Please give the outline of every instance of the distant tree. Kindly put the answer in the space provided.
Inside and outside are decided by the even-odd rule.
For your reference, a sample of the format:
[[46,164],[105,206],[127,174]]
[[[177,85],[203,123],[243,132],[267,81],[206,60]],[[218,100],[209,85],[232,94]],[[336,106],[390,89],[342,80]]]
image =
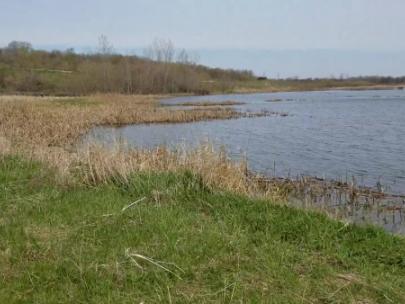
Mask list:
[[152,60],[159,62],[163,62],[168,63],[173,62],[175,54],[175,49],[173,44],[171,40],[159,39],[155,39],[152,43],[145,51],[145,53],[146,57]]
[[104,35],[100,35],[98,39],[98,50],[100,55],[107,56],[112,55],[113,51],[113,46],[109,41],[107,36],[103,34]]
[[73,48],[70,48],[66,49],[65,53],[69,55],[74,54],[75,54],[75,49]]
[[185,49],[184,49],[180,50],[180,51],[177,56],[177,62],[183,64],[189,64],[191,60],[190,61],[190,57],[189,55]]
[[100,35],[98,39],[99,45],[99,50],[98,48],[99,53],[103,58],[103,63],[102,67],[103,71],[103,89],[105,92],[109,90],[110,84],[110,66],[109,57],[112,55],[113,51],[113,46],[109,41],[106,35]]
[[198,60],[198,55],[194,53],[190,53],[186,50],[184,49],[180,49],[182,50],[179,50],[176,57],[176,61],[179,63],[189,65],[193,65],[197,64]]
[[126,86],[126,90],[127,94],[132,94],[133,92],[133,82],[131,66],[131,57],[129,56],[125,56],[124,59],[124,74]]
[[14,41],[10,42],[6,48],[6,49],[8,52],[17,53],[21,52],[26,53],[28,53],[32,51],[33,49],[32,44],[28,42],[22,41]]
[[161,39],[155,39],[149,47],[145,51],[145,56],[151,60],[155,61],[162,64],[161,69],[162,67],[162,72],[156,72],[162,76],[161,80],[159,80],[160,77],[155,77],[158,78],[157,82],[164,88],[164,91],[170,92],[172,84],[169,84],[170,77],[172,65],[170,64],[174,62],[175,56],[175,49],[174,45],[171,40]]

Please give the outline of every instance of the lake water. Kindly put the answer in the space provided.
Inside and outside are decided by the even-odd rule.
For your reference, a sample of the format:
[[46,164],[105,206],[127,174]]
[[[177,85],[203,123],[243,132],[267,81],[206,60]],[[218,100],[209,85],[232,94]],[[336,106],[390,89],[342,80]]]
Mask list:
[[328,179],[350,179],[354,177],[359,185],[374,187],[378,184],[382,184],[386,192],[405,194],[405,90],[379,90],[377,91],[346,91],[300,92],[261,94],[204,96],[175,98],[162,101],[163,104],[209,101],[215,102],[232,100],[247,103],[236,107],[243,111],[256,111],[265,110],[288,113],[288,116],[275,116],[211,121],[182,124],[168,124],[134,125],[117,128],[102,127],[94,129],[90,136],[100,141],[109,143],[114,138],[122,138],[130,144],[140,147],[153,147],[164,144],[173,147],[180,144],[196,145],[207,139],[216,144],[225,146],[234,159],[247,155],[250,169],[271,176],[294,177],[300,175],[316,176]]

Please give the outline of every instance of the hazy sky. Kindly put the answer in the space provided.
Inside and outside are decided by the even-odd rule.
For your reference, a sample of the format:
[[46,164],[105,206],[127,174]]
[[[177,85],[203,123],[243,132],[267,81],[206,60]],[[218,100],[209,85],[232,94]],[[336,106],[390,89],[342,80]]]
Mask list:
[[32,42],[36,46],[52,45],[77,47],[96,45],[98,36],[102,33],[108,36],[116,48],[133,48],[145,46],[157,37],[171,39],[177,46],[192,49],[203,49],[310,50],[314,49],[333,50],[351,50],[377,52],[405,51],[405,0],[167,0],[63,0],[0,0],[0,46],[5,45],[11,40],[23,40]]

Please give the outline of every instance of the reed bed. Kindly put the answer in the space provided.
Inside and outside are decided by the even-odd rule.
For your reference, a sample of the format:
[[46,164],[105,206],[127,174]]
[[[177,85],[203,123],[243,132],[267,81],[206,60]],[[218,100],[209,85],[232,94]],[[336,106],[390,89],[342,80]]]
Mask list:
[[148,123],[180,123],[219,119],[230,119],[249,116],[266,116],[268,112],[248,113],[241,112],[231,108],[211,107],[203,110],[199,109],[186,110],[182,109],[171,109],[159,106],[159,96],[134,96],[112,95],[96,95],[84,98],[65,98],[10,96],[0,96],[0,134],[10,140],[24,143],[37,144],[44,146],[65,146],[72,143],[91,128],[98,125],[118,125]]
[[78,181],[92,185],[117,180],[125,182],[131,174],[141,171],[163,172],[168,171],[189,171],[201,177],[205,184],[240,193],[253,194],[258,189],[256,182],[247,178],[247,166],[245,161],[237,162],[231,161],[224,151],[216,151],[209,143],[190,150],[184,147],[174,150],[170,150],[163,147],[152,150],[131,149],[119,143],[113,148],[92,144],[82,147],[75,146],[76,141],[93,127],[99,125],[118,125],[138,123],[175,123],[214,119],[226,119],[264,115],[268,113],[242,113],[232,109],[217,108],[182,110],[174,110],[161,107],[158,102],[159,96],[94,95],[86,98],[65,98],[10,96],[0,96],[0,154],[19,154],[26,158],[43,162],[58,170],[60,179],[66,182]]

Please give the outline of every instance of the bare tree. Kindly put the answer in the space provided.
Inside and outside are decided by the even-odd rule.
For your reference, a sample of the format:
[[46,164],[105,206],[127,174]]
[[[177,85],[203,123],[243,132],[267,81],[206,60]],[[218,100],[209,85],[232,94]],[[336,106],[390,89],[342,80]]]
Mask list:
[[108,56],[112,55],[113,51],[113,46],[109,41],[107,36],[103,34],[98,37],[98,48],[99,54],[106,56]]
[[173,62],[175,54],[175,49],[173,44],[171,40],[159,39],[155,39],[150,46],[146,48],[145,52],[144,52],[146,57],[152,60],[159,62],[163,62],[168,63]]
[[171,65],[174,61],[175,57],[175,48],[171,40],[161,39],[155,39],[149,47],[145,51],[145,56],[150,59],[157,62],[162,63],[163,75],[162,84],[165,91],[170,91],[169,84]]
[[105,92],[108,91],[110,82],[109,80],[110,78],[110,74],[109,57],[112,55],[113,51],[113,46],[109,41],[106,35],[105,36],[104,34],[99,36],[98,40],[99,44],[99,48],[98,49],[99,53],[103,58],[103,89]]
[[198,54],[194,53],[191,53],[184,49],[180,49],[182,50],[179,50],[177,55],[176,58],[176,62],[183,64],[189,65],[193,65],[197,64],[199,59]]
[[190,59],[189,55],[185,49],[181,49],[183,50],[180,50],[177,56],[177,62],[183,64],[188,64],[190,63]]
[[130,58],[129,56],[125,56],[125,62],[124,60],[125,66],[125,76],[126,84],[127,94],[132,94],[133,92],[133,82],[132,75]]

